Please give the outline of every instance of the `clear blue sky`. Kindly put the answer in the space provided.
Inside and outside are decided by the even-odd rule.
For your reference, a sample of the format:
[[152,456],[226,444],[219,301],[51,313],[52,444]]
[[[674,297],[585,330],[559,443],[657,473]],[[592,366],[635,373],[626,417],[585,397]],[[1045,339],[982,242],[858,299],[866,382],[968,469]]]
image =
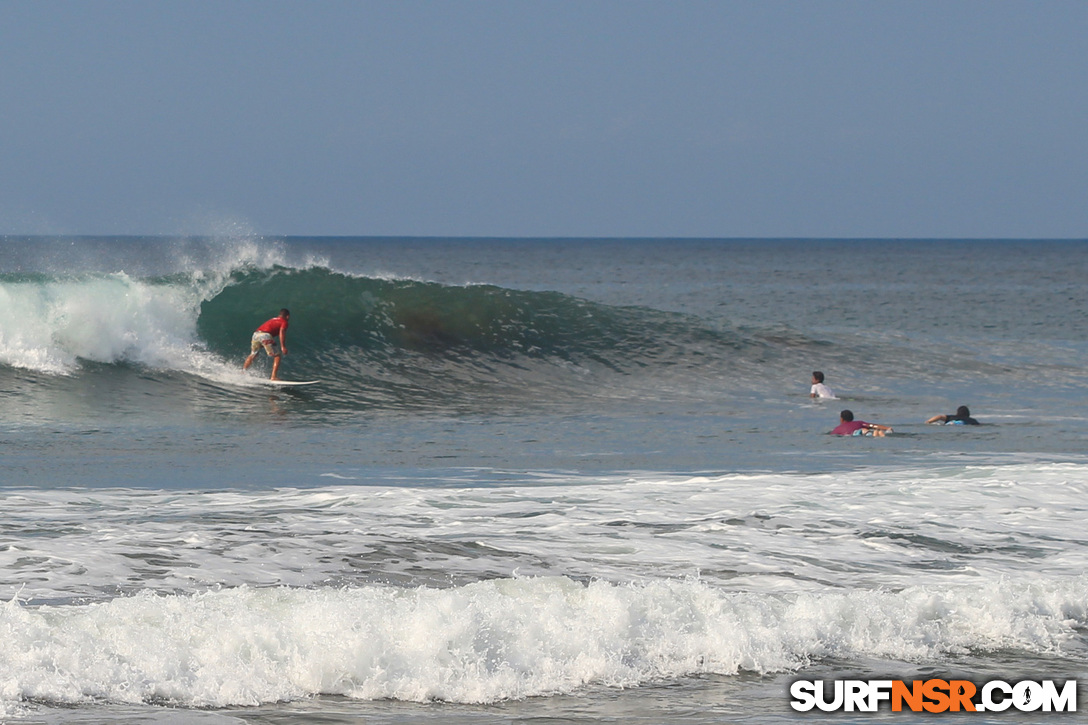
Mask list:
[[1088,237],[1088,2],[1052,0],[907,1],[461,0],[414,1],[0,0],[0,233],[507,236]]

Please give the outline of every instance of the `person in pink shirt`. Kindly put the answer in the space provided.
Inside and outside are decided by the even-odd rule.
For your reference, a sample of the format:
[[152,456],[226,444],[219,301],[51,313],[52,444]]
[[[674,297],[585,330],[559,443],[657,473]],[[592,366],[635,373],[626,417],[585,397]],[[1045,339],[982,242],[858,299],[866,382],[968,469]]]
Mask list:
[[[277,380],[281,357],[287,355],[286,335],[290,314],[288,309],[284,308],[280,312],[278,316],[267,321],[257,328],[251,339],[251,353],[246,359],[243,365],[243,370],[248,370],[262,347],[273,360],[273,366],[270,379]],[[276,344],[277,340],[279,346],[277,350]]]
[[851,410],[846,409],[840,412],[840,423],[830,433],[833,435],[850,436],[855,435],[869,435],[882,437],[889,433],[893,432],[892,428],[887,426],[854,420],[854,415]]

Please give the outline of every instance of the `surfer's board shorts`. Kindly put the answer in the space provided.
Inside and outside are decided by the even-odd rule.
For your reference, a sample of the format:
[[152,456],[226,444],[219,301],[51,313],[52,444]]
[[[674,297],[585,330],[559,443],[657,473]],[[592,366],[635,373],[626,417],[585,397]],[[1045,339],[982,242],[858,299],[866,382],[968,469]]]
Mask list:
[[257,331],[253,334],[251,342],[251,352],[256,353],[263,347],[269,356],[274,356],[279,354],[275,343],[275,339],[270,333]]

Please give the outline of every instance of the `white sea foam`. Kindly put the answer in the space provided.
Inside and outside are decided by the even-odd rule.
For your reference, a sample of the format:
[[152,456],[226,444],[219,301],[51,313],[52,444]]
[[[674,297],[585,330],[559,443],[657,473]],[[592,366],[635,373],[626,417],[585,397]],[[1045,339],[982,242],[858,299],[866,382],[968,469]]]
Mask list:
[[[509,486],[473,485],[474,471],[449,480],[266,491],[0,490],[0,504],[10,526],[0,537],[0,598],[20,590],[31,601],[110,596],[143,588],[195,594],[217,586],[295,586],[356,585],[377,581],[452,584],[513,575],[595,577],[616,580],[695,577],[734,590],[766,592],[959,584],[1037,573],[1078,576],[1088,571],[1088,549],[1082,535],[1088,499],[1088,466],[1080,464],[1023,464],[881,471],[868,470],[819,475],[761,474],[696,477],[583,477],[555,474],[528,476]],[[330,471],[342,482],[346,471]]]
[[376,586],[340,589],[244,588],[182,596],[143,594],[90,605],[28,607],[13,600],[0,608],[0,703],[7,707],[26,698],[55,703],[114,702],[164,702],[192,706],[255,705],[325,693],[363,699],[440,700],[473,704],[571,691],[588,684],[623,687],[699,673],[776,672],[794,670],[825,657],[925,661],[952,653],[1004,649],[1057,652],[1087,623],[1088,578],[1018,582],[997,581],[971,587],[781,595],[726,592],[697,580],[617,584],[598,581],[582,584],[563,577],[495,579],[447,589]]
[[524,477],[514,485],[472,485],[479,471],[441,482],[268,491],[0,490],[6,525],[0,542],[0,712],[14,713],[20,702],[172,702],[187,706],[253,705],[326,693],[362,699],[441,700],[474,703],[574,691],[586,685],[627,686],[703,673],[790,672],[825,659],[925,663],[998,651],[1047,656],[1082,652],[1088,617],[1088,557],[1082,535],[1088,467],[1074,463],[837,472],[829,475],[761,474],[695,477],[577,477],[555,473]]
[[110,275],[57,280],[45,283],[31,282],[11,282],[0,284],[0,303],[6,311],[5,323],[0,330],[0,362],[16,367],[59,373],[70,371],[80,359],[101,362],[133,361],[162,365],[195,341],[195,305],[199,303],[192,290],[177,286],[153,285],[134,279],[123,273]]

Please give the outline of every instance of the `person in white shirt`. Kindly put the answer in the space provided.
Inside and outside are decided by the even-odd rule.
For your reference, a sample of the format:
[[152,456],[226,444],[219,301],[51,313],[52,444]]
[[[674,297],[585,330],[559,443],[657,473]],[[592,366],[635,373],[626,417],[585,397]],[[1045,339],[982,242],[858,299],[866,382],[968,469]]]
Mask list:
[[810,398],[835,398],[834,394],[824,383],[824,373],[815,370],[812,374],[812,385],[810,393]]

